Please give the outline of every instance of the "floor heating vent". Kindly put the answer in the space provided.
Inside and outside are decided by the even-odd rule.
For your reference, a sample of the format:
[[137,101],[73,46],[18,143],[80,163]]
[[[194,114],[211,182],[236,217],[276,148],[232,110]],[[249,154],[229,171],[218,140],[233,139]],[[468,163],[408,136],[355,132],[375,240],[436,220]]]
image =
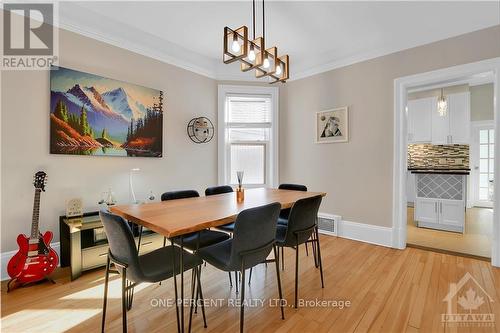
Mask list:
[[336,215],[319,214],[318,217],[318,228],[320,233],[322,233],[332,235],[337,235],[338,225],[338,221],[340,221],[341,217]]

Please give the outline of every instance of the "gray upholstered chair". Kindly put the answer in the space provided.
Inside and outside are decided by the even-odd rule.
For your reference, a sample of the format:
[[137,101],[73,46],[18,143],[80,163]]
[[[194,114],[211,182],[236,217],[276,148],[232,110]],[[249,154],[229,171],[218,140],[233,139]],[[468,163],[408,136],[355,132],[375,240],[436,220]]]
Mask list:
[[[219,269],[227,272],[236,271],[241,271],[241,297],[240,320],[240,332],[243,332],[244,320],[245,279],[245,270],[263,262],[276,262],[276,267],[278,290],[281,306],[281,315],[284,320],[281,284],[279,273],[279,261],[275,245],[276,237],[277,220],[281,206],[279,203],[273,203],[264,206],[248,209],[239,213],[235,222],[235,226],[233,234],[233,238],[217,244],[200,249],[199,254],[202,259]],[[273,250],[275,259],[271,260],[266,260],[272,249]]]
[[[127,222],[121,217],[102,210],[100,215],[108,240],[109,248],[106,267],[104,291],[103,310],[101,331],[104,332],[105,324],[109,275],[111,273],[116,273],[121,275],[122,287],[121,300],[122,298],[122,324],[123,332],[127,332],[127,311],[131,308],[133,297],[133,288],[140,283],[145,282],[156,283],[172,277],[176,274],[180,273],[180,261],[176,258],[180,258],[181,250],[178,246],[172,245],[158,249],[143,255],[139,255],[132,232]],[[183,266],[184,270],[192,269],[192,290],[194,291],[196,283],[197,289],[202,299],[201,285],[199,275],[199,269],[202,261],[199,257],[184,250],[183,255]],[[176,279],[174,279],[175,295],[175,300],[177,305],[177,286]],[[178,328],[180,327],[179,320],[179,308],[176,306]],[[110,270],[110,268],[112,262],[117,270]],[[206,319],[204,315],[204,322],[206,328]]]
[[295,308],[297,308],[298,290],[299,249],[299,246],[308,242],[312,235],[315,234],[313,240],[316,246],[320,271],[322,289],[324,287],[323,274],[320,247],[317,224],[317,216],[322,199],[321,195],[299,200],[292,206],[289,216],[287,225],[277,225],[276,244],[280,248],[287,247],[294,248],[296,257],[295,276]]

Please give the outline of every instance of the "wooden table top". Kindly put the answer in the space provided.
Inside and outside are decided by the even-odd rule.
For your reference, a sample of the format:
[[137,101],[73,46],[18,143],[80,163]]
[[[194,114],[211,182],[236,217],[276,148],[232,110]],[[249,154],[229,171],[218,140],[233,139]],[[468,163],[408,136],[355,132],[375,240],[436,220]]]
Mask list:
[[260,206],[275,202],[280,202],[283,208],[290,208],[297,200],[319,195],[323,196],[327,193],[317,192],[308,192],[263,188],[245,189],[245,200],[241,203],[236,202],[236,192],[202,197],[182,199],[153,203],[142,204],[120,205],[110,207],[110,211],[126,219],[150,229],[169,238],[209,228],[223,225],[234,221],[239,212],[246,209]]

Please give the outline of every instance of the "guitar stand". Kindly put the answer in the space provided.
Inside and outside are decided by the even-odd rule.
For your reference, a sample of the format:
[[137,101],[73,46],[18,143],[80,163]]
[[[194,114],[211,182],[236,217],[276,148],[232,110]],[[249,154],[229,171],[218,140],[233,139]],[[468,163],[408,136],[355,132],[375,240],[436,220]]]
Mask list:
[[20,287],[23,287],[32,284],[38,283],[42,283],[46,281],[53,283],[51,284],[56,284],[56,283],[53,279],[49,277],[45,277],[44,279],[34,282],[26,283],[22,283],[18,282],[17,278],[10,279],[8,283],[7,284],[7,293],[9,293],[11,291]]

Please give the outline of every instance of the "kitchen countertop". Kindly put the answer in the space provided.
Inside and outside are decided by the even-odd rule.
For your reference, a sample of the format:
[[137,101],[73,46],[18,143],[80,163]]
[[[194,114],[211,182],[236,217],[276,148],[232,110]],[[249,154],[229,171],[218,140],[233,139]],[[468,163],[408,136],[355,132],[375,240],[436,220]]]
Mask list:
[[426,173],[431,174],[443,174],[462,175],[469,175],[470,173],[470,169],[448,168],[434,168],[430,169],[416,168],[408,168],[408,171],[415,174],[422,174]]

